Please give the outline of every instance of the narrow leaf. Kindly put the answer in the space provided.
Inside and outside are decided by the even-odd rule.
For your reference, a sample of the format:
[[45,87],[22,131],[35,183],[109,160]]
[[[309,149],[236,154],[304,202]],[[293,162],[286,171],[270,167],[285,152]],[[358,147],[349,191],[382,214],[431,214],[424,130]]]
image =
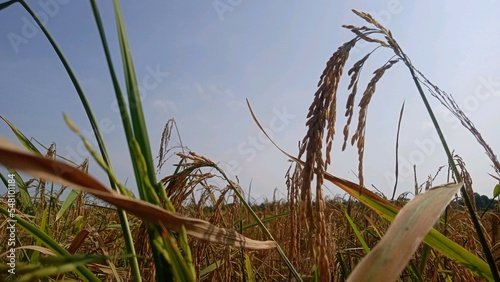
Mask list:
[[364,249],[367,254],[370,252],[370,249],[366,242],[359,231],[356,225],[348,214],[347,212],[344,212],[345,215],[354,232],[356,236],[360,242]]
[[56,216],[56,221],[60,219],[64,213],[72,204],[76,198],[81,192],[80,191],[72,190],[71,191],[65,200],[62,205]]
[[427,233],[429,232],[439,217],[453,197],[464,184],[461,183],[457,184],[451,184],[434,188],[422,194],[418,195],[404,207],[400,211],[382,239],[376,246],[360,263],[349,277],[347,281],[396,281]]
[[42,155],[40,152],[28,138],[16,127],[7,119],[3,116],[0,115],[0,118],[4,120],[11,129],[12,131],[15,135],[18,140],[22,143],[24,147],[28,149],[29,151],[38,155]]

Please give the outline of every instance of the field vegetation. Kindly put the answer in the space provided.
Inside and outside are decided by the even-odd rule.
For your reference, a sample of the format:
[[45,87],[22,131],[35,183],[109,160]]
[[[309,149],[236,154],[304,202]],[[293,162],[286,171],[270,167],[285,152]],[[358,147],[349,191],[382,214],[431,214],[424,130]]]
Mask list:
[[[307,130],[296,154],[284,153],[292,161],[285,180],[288,189],[286,199],[276,196],[261,203],[249,203],[236,179],[229,179],[217,163],[201,155],[179,149],[177,165],[163,168],[165,156],[177,148],[169,148],[168,141],[174,133],[174,119],[166,125],[159,154],[154,158],[145,123],[131,55],[118,0],[113,0],[126,88],[119,84],[96,1],[90,0],[115,91],[125,134],[139,195],[133,195],[116,177],[95,117],[75,74],[51,35],[24,1],[8,1],[0,6],[4,13],[13,4],[21,4],[38,24],[63,63],[85,109],[99,145],[94,149],[69,117],[65,116],[67,124],[84,142],[91,156],[107,174],[109,183],[103,184],[88,174],[89,159],[77,165],[56,154],[54,144],[43,150],[5,117],[1,116],[25,149],[21,148],[0,137],[0,161],[10,172],[0,176],[6,188],[15,187],[15,196],[5,193],[0,203],[0,243],[2,247],[0,281],[340,281],[500,281],[500,213],[498,206],[499,184],[493,190],[493,199],[475,194],[464,161],[450,150],[427,99],[429,95],[438,100],[473,134],[492,162],[492,177],[500,181],[500,165],[495,154],[449,94],[441,90],[416,69],[390,32],[367,13],[353,11],[367,26],[344,25],[354,35],[353,39],[341,45],[331,56],[321,77],[306,118]],[[369,105],[380,80],[394,64],[405,64],[438,133],[448,158],[449,184],[435,187],[431,179],[424,183],[415,183],[415,191],[391,197],[376,193],[365,187],[363,172],[364,143],[370,140],[364,135]],[[342,131],[345,148],[349,142],[357,147],[359,159],[358,184],[327,173],[334,138],[338,136],[336,123],[338,87],[346,66],[350,92],[345,110],[347,121]],[[393,53],[384,64],[374,71],[368,84],[358,94],[358,84],[364,63],[381,48]],[[373,49],[357,62],[349,62],[349,52],[360,40],[373,44]],[[16,258],[15,273],[9,272],[9,223],[15,219],[16,236],[14,242]],[[335,185],[347,193],[343,197],[327,198],[323,191],[324,185]],[[247,100],[250,114],[259,128],[265,132]],[[213,178],[221,179],[225,185],[214,186]],[[357,126],[350,128],[357,109]]]

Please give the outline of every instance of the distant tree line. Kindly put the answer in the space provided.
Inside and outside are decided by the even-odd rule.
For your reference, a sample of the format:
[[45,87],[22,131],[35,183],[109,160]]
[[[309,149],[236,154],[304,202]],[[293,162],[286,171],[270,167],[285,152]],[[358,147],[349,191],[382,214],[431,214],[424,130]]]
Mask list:
[[[481,195],[477,193],[474,193],[474,199],[476,204],[476,208],[479,210],[486,210],[486,209],[490,210],[497,209],[498,207],[498,201],[493,199],[491,199],[487,196],[485,195]],[[458,199],[458,204],[462,206],[466,206],[462,198]]]

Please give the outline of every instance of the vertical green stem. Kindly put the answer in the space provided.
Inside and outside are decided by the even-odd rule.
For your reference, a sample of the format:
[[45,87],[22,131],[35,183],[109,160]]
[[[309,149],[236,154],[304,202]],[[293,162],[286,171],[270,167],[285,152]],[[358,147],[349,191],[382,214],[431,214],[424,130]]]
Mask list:
[[[30,14],[41,29],[55,51],[69,76],[76,90],[84,108],[94,133],[98,144],[99,149],[103,159],[111,170],[111,164],[104,141],[99,129],[98,124],[89,103],[79,82],[62,52],[46,28],[34,12],[24,1],[19,1],[29,14]],[[131,254],[129,260],[132,266],[132,272],[134,277],[134,281],[141,281],[139,269],[134,247],[133,244],[133,240],[126,213],[122,210],[117,210],[122,228],[126,247],[129,254]],[[112,190],[117,190],[116,186],[109,175],[108,176]]]

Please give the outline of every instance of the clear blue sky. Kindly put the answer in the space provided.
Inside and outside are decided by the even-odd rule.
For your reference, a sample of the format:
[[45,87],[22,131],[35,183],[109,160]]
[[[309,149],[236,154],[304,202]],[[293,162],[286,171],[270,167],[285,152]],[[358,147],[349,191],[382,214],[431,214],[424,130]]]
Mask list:
[[[286,195],[284,176],[289,164],[284,156],[261,136],[245,105],[247,97],[261,122],[272,134],[275,141],[290,153],[297,154],[297,143],[306,133],[305,118],[320,76],[330,55],[353,35],[342,24],[365,25],[363,21],[351,12],[352,8],[370,13],[390,30],[417,67],[442,89],[453,94],[495,152],[499,151],[500,59],[498,52],[500,45],[500,1],[471,2],[467,1],[376,1],[342,1],[269,1],[220,0],[216,1],[121,1],[122,8],[141,90],[152,147],[156,156],[162,130],[168,119],[175,117],[184,145],[220,164],[232,178],[237,175],[244,190],[252,186],[252,198],[271,197],[276,187],[281,198]],[[61,113],[67,113],[83,132],[91,130],[74,88],[43,34],[31,26],[31,18],[17,3],[0,13],[0,112],[26,134],[47,146],[55,141],[58,154],[80,163],[88,154],[78,146],[79,140],[65,125]],[[372,184],[388,195],[392,194],[397,121],[401,104],[406,101],[400,141],[400,182],[397,194],[414,189],[412,164],[416,163],[419,184],[447,161],[437,142],[429,118],[405,68],[398,64],[388,71],[379,84],[368,113],[365,156],[365,184]],[[109,124],[104,136],[111,154],[113,164],[121,180],[135,187],[119,115],[114,109],[114,94],[88,1],[44,0],[27,2],[43,18],[78,76],[98,119]],[[490,196],[496,181],[485,174],[494,172],[487,157],[471,135],[441,110],[436,111],[451,147],[463,157],[473,178],[475,191]],[[353,146],[341,153],[344,104],[348,95],[346,78],[339,91],[338,132],[329,172],[356,182],[357,154]],[[116,62],[120,61],[112,7],[108,1],[98,1]],[[390,52],[382,51],[363,69],[362,82],[366,83],[372,71],[392,56]],[[374,47],[367,45],[353,50],[349,66]],[[7,125],[1,123],[0,136],[15,140]],[[90,172],[105,181],[104,173],[92,162]],[[331,196],[342,191],[330,185],[325,194]],[[434,184],[445,183],[443,172]],[[165,167],[162,176],[172,173],[173,168]],[[434,106],[439,109],[438,102],[431,100]]]

